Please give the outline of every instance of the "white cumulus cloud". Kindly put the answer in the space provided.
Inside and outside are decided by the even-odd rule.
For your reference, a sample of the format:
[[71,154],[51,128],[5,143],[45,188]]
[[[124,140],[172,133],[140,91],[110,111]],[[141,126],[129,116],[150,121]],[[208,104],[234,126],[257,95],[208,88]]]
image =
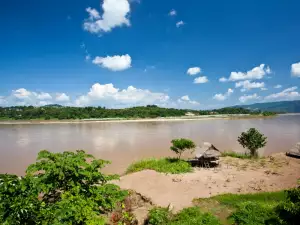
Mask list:
[[296,63],[295,63],[291,65],[291,70],[292,76],[299,77],[300,77],[300,62]]
[[225,100],[234,92],[233,89],[229,88],[225,94],[220,94],[222,93],[216,94],[214,95],[213,99],[220,101],[224,101]]
[[184,95],[186,96],[183,96],[177,100],[179,104],[180,103],[181,105],[181,103],[186,104],[197,105],[201,104],[199,102],[191,100],[188,95]]
[[57,93],[56,96],[55,100],[58,102],[69,102],[70,101],[70,97],[64,93]]
[[95,83],[90,89],[90,91],[85,95],[80,96],[75,103],[77,106],[96,105],[102,105],[115,108],[118,107],[125,107],[139,105],[157,104],[157,105],[169,103],[168,102],[170,98],[167,94],[161,93],[152,92],[146,89],[138,89],[132,86],[128,86],[128,88],[122,90],[117,88],[112,84],[103,84]]
[[261,65],[254,68],[246,72],[231,72],[229,79],[230,81],[247,80],[256,80],[261,79],[266,75],[271,73],[271,69],[267,66],[265,64],[261,64]]
[[51,100],[52,98],[52,96],[48,93],[42,92],[40,93],[33,93],[36,95],[37,99],[42,100]]
[[248,80],[244,80],[246,81],[241,81],[236,83],[235,86],[237,88],[242,87],[241,91],[243,92],[249,90],[257,88],[265,88],[265,86],[264,82],[251,82]]
[[278,85],[280,84],[276,85],[275,84],[274,88],[278,89],[282,88],[282,85]]
[[278,93],[276,93],[269,95],[264,98],[267,100],[291,100],[300,98],[300,93],[297,91],[295,91],[299,88],[295,86],[294,87],[288,88]]
[[223,77],[222,76],[219,80],[219,82],[227,82],[229,80],[227,78]]
[[172,9],[169,13],[168,15],[171,16],[176,16],[177,15],[177,11],[174,9]]
[[113,28],[123,26],[130,26],[129,16],[130,10],[130,5],[128,1],[129,0],[104,0],[102,6],[103,13],[101,16],[99,13],[96,9],[93,9],[90,7],[85,10],[89,13],[89,18],[85,20],[83,26],[85,30],[91,33],[95,33],[110,32]]
[[187,70],[187,74],[192,76],[197,74],[201,72],[201,68],[199,67],[192,67]]
[[113,71],[120,71],[125,70],[131,67],[131,61],[132,63],[131,57],[127,54],[125,55],[120,55],[122,56],[117,55],[113,56],[101,57],[97,56],[92,62],[95,64],[104,68],[106,68]]
[[205,76],[201,76],[199,77],[198,77],[194,79],[194,83],[197,84],[207,83],[209,81],[207,77]]
[[181,20],[182,21],[178,21],[176,24],[177,29],[178,28],[186,24]]
[[259,99],[261,97],[259,96],[255,93],[256,94],[248,95],[244,95],[239,98],[239,101],[243,103],[251,100]]

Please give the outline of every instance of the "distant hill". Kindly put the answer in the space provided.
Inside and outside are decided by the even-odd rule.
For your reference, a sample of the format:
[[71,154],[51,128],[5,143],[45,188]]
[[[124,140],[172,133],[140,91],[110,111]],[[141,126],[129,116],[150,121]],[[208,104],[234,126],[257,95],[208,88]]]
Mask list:
[[295,100],[297,101],[285,101],[275,102],[257,103],[249,105],[244,105],[234,106],[237,107],[242,107],[246,109],[255,110],[268,111],[272,112],[287,113],[300,113],[300,100]]

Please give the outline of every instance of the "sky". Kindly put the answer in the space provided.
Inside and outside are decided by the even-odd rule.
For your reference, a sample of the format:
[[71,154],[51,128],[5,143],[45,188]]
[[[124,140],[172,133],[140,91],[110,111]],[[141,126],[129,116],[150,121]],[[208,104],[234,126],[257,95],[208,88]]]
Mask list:
[[165,107],[203,109],[219,108],[227,106],[265,102],[300,99],[300,12],[300,1],[296,0],[283,1],[279,0],[232,0],[228,1],[218,0],[203,1],[197,0],[57,0],[1,0],[0,5],[0,24],[1,28],[0,41],[0,106],[25,105],[41,106],[49,104],[58,104],[70,106],[103,106],[111,108],[120,108],[153,104]]

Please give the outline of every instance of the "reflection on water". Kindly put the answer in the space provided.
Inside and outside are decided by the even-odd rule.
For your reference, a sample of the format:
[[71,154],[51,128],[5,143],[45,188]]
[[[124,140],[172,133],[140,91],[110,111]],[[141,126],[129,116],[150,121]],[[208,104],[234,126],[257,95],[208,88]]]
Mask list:
[[25,169],[30,163],[34,162],[37,154],[42,149],[47,149],[51,151],[56,152],[67,150],[83,149],[97,157],[114,161],[105,171],[120,173],[124,171],[130,162],[146,157],[155,157],[173,155],[169,150],[170,140],[174,138],[184,137],[193,139],[198,144],[207,141],[212,143],[222,150],[227,150],[244,151],[236,141],[241,132],[252,127],[257,128],[268,137],[268,145],[260,151],[267,155],[274,152],[285,151],[293,146],[295,143],[300,141],[300,115],[294,115],[292,116],[280,116],[275,118],[263,119],[217,120],[162,122],[99,123],[55,124],[7,125],[0,125],[0,173],[14,173],[23,174]]

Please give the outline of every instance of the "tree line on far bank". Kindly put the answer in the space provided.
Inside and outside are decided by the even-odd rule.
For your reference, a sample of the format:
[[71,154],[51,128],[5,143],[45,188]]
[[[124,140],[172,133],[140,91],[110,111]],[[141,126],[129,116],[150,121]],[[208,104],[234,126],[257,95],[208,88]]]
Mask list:
[[178,117],[186,115],[186,113],[191,113],[195,115],[204,115],[227,114],[260,114],[264,116],[270,116],[275,114],[271,112],[252,111],[248,109],[231,107],[224,108],[220,109],[210,110],[193,110],[185,109],[163,108],[153,105],[120,109],[108,109],[104,107],[68,107],[57,105],[49,105],[41,107],[26,106],[0,107],[0,119],[25,120],[36,119],[47,120],[56,119],[60,120],[71,119],[79,119],[102,118],[147,118],[170,117]]

